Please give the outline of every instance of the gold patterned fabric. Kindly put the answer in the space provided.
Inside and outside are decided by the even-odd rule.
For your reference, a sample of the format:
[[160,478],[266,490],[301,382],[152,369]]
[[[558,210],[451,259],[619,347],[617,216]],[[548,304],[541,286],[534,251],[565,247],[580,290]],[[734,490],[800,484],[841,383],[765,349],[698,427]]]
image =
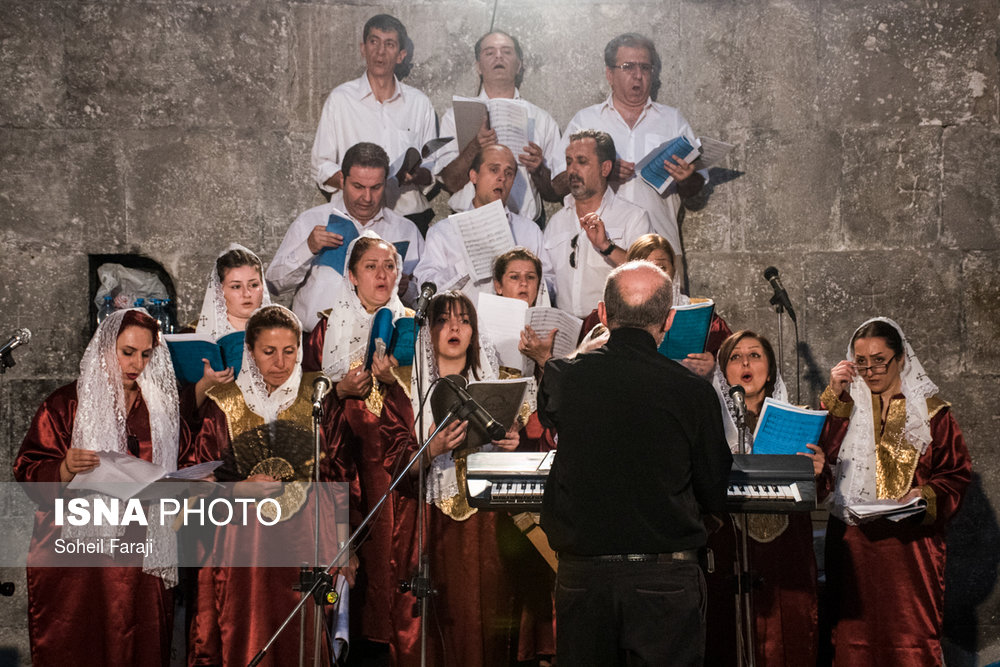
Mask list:
[[459,490],[458,494],[450,498],[440,500],[436,502],[437,507],[446,515],[455,520],[460,521],[466,520],[476,513],[477,509],[470,506],[467,497],[467,461],[464,455],[455,456],[455,464],[456,478]]
[[[759,543],[767,543],[772,541],[781,535],[787,528],[789,524],[788,516],[784,514],[746,514],[747,528],[747,534],[755,541]],[[738,527],[741,523],[736,521]]]
[[876,448],[876,492],[879,499],[899,499],[910,490],[920,453],[903,437],[906,418],[906,399],[888,399],[890,402],[884,425],[881,420],[882,410],[881,401],[879,395],[872,395],[872,402]]
[[828,386],[827,386],[821,395],[820,399],[822,403],[827,409],[830,415],[840,418],[846,419],[850,417],[853,407],[853,401],[842,401],[838,395]]
[[265,474],[285,482],[282,495],[275,498],[281,507],[282,520],[289,518],[302,507],[305,502],[315,465],[312,429],[312,383],[319,373],[308,373],[303,376],[296,399],[290,407],[279,414],[276,423],[268,424],[248,407],[241,391],[235,383],[214,386],[206,394],[225,414],[231,448],[233,472],[242,479],[257,474]]

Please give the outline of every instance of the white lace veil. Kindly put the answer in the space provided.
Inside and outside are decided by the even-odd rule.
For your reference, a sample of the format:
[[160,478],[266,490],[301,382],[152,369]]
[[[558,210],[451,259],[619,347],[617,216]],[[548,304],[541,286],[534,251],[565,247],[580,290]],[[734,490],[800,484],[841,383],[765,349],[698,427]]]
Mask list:
[[[363,360],[366,354],[371,325],[372,315],[367,312],[349,279],[346,275],[336,286],[323,345],[322,356],[323,372],[335,383],[343,379],[351,368]],[[398,269],[395,284],[391,297],[386,305],[393,313],[393,321],[405,315],[405,308],[398,295],[398,289],[403,274],[402,267],[402,259],[398,251],[394,251]],[[374,231],[366,230],[349,244],[346,257],[350,258],[359,239],[364,238],[372,238],[382,240]],[[386,242],[389,246],[394,248],[393,244]]]
[[[302,358],[303,352],[300,334],[295,366],[290,376],[281,386],[270,392],[247,344],[244,344],[241,372],[236,381],[250,410],[264,419],[265,423],[271,424],[275,422],[279,413],[289,408],[297,398],[302,375]],[[275,304],[259,309],[251,316],[251,320],[268,309],[279,309],[287,314],[298,326],[301,333],[301,324],[295,313],[280,305]]]
[[[449,451],[434,458],[427,476],[426,500],[437,505],[454,497],[459,493],[454,460]],[[429,387],[439,376],[430,333],[432,324],[429,320],[427,325],[421,328],[414,362],[423,378],[424,387]],[[499,362],[494,345],[480,328],[479,336],[480,354],[479,380],[497,380],[499,375]],[[434,419],[428,397],[423,406],[423,431],[421,441],[433,432],[432,426]],[[417,368],[415,368],[411,382],[411,400],[415,417],[421,413],[416,385]],[[474,379],[471,372],[466,376],[469,381]],[[487,445],[483,450],[488,451],[491,446]]]
[[[236,331],[228,319],[228,313],[223,290],[215,263],[213,263],[208,279],[200,315],[196,327],[196,332],[207,334],[216,340],[228,334]],[[216,261],[229,252],[235,250],[242,250],[256,258],[262,272],[261,279],[263,294],[261,308],[272,304],[266,282],[263,277],[263,267],[260,263],[259,257],[247,248],[237,243],[232,243],[221,253],[217,256]]]
[[[846,509],[851,506],[876,500],[876,450],[872,394],[859,373],[851,384],[849,390],[854,403],[848,429],[840,448],[835,474],[835,487],[831,502],[831,511],[840,519],[850,524],[856,523]],[[927,399],[937,394],[938,388],[929,378],[898,324],[889,318],[877,317],[864,322],[855,333],[873,321],[885,322],[897,330],[903,342],[904,359],[900,374],[901,380],[901,392],[906,400],[906,418],[903,438],[922,456],[931,440]],[[854,347],[848,344],[847,360],[854,361]]]
[[[725,377],[722,360],[718,360],[715,366],[712,381],[720,402],[725,435],[731,451],[734,454],[739,452],[739,443],[738,430],[735,418],[736,410],[729,392],[731,386]],[[779,370],[776,375],[772,392],[770,398],[788,403],[788,391]],[[747,427],[745,439],[746,452],[752,453],[753,441],[752,430]]]
[[[121,366],[118,361],[116,343],[125,314],[132,309],[148,315],[143,308],[116,310],[100,324],[83,355],[77,387],[78,401],[73,427],[71,446],[92,451],[112,451],[128,455],[126,422],[127,416]],[[147,365],[137,380],[143,399],[148,407],[154,463],[171,472],[177,469],[178,443],[180,428],[177,387],[169,352],[161,336],[157,334],[158,343],[153,349]],[[153,504],[148,511],[148,535],[153,541],[153,551],[144,557],[143,571],[161,577],[169,587],[177,583],[175,535],[170,526],[160,526],[158,506]],[[63,527],[63,536],[69,538],[101,538],[120,537],[124,532],[125,526],[67,526]]]

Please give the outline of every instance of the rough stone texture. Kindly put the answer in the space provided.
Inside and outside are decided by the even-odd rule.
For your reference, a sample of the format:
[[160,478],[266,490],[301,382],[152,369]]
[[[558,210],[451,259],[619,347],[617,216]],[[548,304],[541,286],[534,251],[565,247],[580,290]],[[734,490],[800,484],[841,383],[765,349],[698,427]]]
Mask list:
[[[268,262],[297,213],[324,201],[310,178],[309,154],[322,103],[334,86],[363,72],[358,46],[364,19],[383,10],[404,20],[416,45],[409,83],[426,92],[440,115],[453,96],[477,93],[471,47],[491,23],[518,36],[526,52],[523,94],[565,125],[576,111],[608,96],[601,51],[609,38],[634,29],[652,34],[665,63],[658,100],[679,107],[698,134],[730,141],[737,147],[684,216],[682,228],[691,294],[714,297],[729,325],[779,337],[762,269],[777,265],[799,315],[802,402],[813,404],[854,327],[872,314],[888,315],[900,322],[967,433],[977,480],[951,530],[947,593],[948,664],[971,665],[1000,660],[999,552],[1000,424],[993,397],[1000,375],[1000,25],[995,0],[863,1],[782,0],[552,1],[427,0],[380,5],[360,0],[168,0],[125,2],[118,0],[0,0],[0,298],[0,343],[15,327],[29,326],[35,337],[0,383],[0,481],[10,478],[11,463],[36,406],[53,388],[74,378],[88,335],[87,254],[137,253],[159,261],[176,281],[182,323],[196,317],[212,260],[232,240],[250,246]],[[0,580],[18,582],[17,596],[0,601],[0,663],[27,660],[23,574],[0,571]],[[783,375],[795,390],[794,330],[785,318]],[[444,215],[445,197],[437,196],[433,208]]]

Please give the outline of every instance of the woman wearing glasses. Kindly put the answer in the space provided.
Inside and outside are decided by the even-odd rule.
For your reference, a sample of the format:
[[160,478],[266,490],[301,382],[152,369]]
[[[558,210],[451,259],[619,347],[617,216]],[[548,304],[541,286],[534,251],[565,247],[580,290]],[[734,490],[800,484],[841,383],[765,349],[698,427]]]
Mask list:
[[[917,665],[942,664],[941,642],[947,525],[957,511],[971,476],[971,464],[966,444],[948,404],[937,396],[938,387],[929,379],[898,325],[885,317],[866,321],[853,334],[846,359],[832,368],[830,383],[821,398],[830,413],[820,440],[828,461],[835,463],[825,559],[835,665]],[[881,517],[861,521],[850,511],[862,504],[888,500],[906,502],[914,499],[926,500],[925,510],[896,522]]]
[[[150,529],[137,525],[120,528],[106,525],[56,526],[53,520],[53,494],[63,485],[101,465],[99,455],[113,453],[140,458],[171,471],[196,462],[186,427],[179,416],[176,382],[168,353],[159,336],[158,324],[141,308],[117,311],[102,322],[83,354],[78,381],[58,389],[39,407],[14,463],[14,476],[18,482],[33,482],[24,487],[38,504],[27,570],[29,630],[33,665],[168,665],[173,611],[172,587],[177,583],[176,549],[172,530],[157,531],[155,514],[146,516]],[[67,550],[61,558],[59,544],[101,544],[103,555],[84,556]],[[152,547],[149,554],[124,555],[112,545],[141,543],[148,539]]]

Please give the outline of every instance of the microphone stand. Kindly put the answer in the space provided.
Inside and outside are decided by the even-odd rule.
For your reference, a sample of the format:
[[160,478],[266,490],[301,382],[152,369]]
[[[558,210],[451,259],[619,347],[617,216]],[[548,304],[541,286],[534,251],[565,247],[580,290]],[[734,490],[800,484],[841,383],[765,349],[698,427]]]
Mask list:
[[301,612],[309,598],[317,598],[322,600],[324,596],[321,590],[325,579],[331,578],[330,572],[340,561],[343,555],[347,553],[358,537],[378,513],[382,506],[415,463],[421,460],[431,440],[462,412],[462,406],[458,406],[449,411],[441,423],[421,445],[405,467],[393,480],[388,489],[372,508],[359,525],[351,534],[330,563],[322,571],[322,578],[317,578],[308,590],[305,590],[301,600],[293,609],[261,650],[257,653],[249,664],[249,667],[255,667],[265,658],[269,649],[295,616]]
[[[749,551],[748,528],[748,514],[744,511],[741,515],[742,528],[740,537],[737,579],[737,591],[736,604],[737,646],[740,666],[754,667],[755,659],[752,596],[752,576]],[[741,455],[746,455],[745,412],[737,411],[738,449]]]
[[[783,321],[782,314],[786,312],[777,292],[770,298],[769,302],[773,307],[777,317],[778,333],[778,348],[777,352],[778,356],[777,365],[779,372],[783,367],[783,349],[784,345],[783,328]],[[796,343],[795,347],[796,363],[796,403],[801,404],[800,383],[800,368],[799,337],[797,325],[797,321],[793,319],[793,323]]]
[[[426,505],[426,471],[421,463],[418,472],[417,499],[417,541],[418,557],[417,570],[409,582],[402,582],[400,587],[402,592],[411,592],[420,602],[420,666],[427,667],[427,629],[426,624],[429,608],[429,596],[434,593],[431,583],[430,561],[425,548]],[[420,443],[419,454],[423,453],[434,434],[441,430],[440,424],[432,436],[421,442],[424,426],[423,406],[425,400],[423,385],[425,379],[422,375],[423,364],[418,360],[417,353],[420,348],[420,328],[422,321],[415,317],[414,354],[413,372],[416,380],[418,412],[415,416],[416,420],[417,442]],[[450,420],[446,418],[444,424]]]

